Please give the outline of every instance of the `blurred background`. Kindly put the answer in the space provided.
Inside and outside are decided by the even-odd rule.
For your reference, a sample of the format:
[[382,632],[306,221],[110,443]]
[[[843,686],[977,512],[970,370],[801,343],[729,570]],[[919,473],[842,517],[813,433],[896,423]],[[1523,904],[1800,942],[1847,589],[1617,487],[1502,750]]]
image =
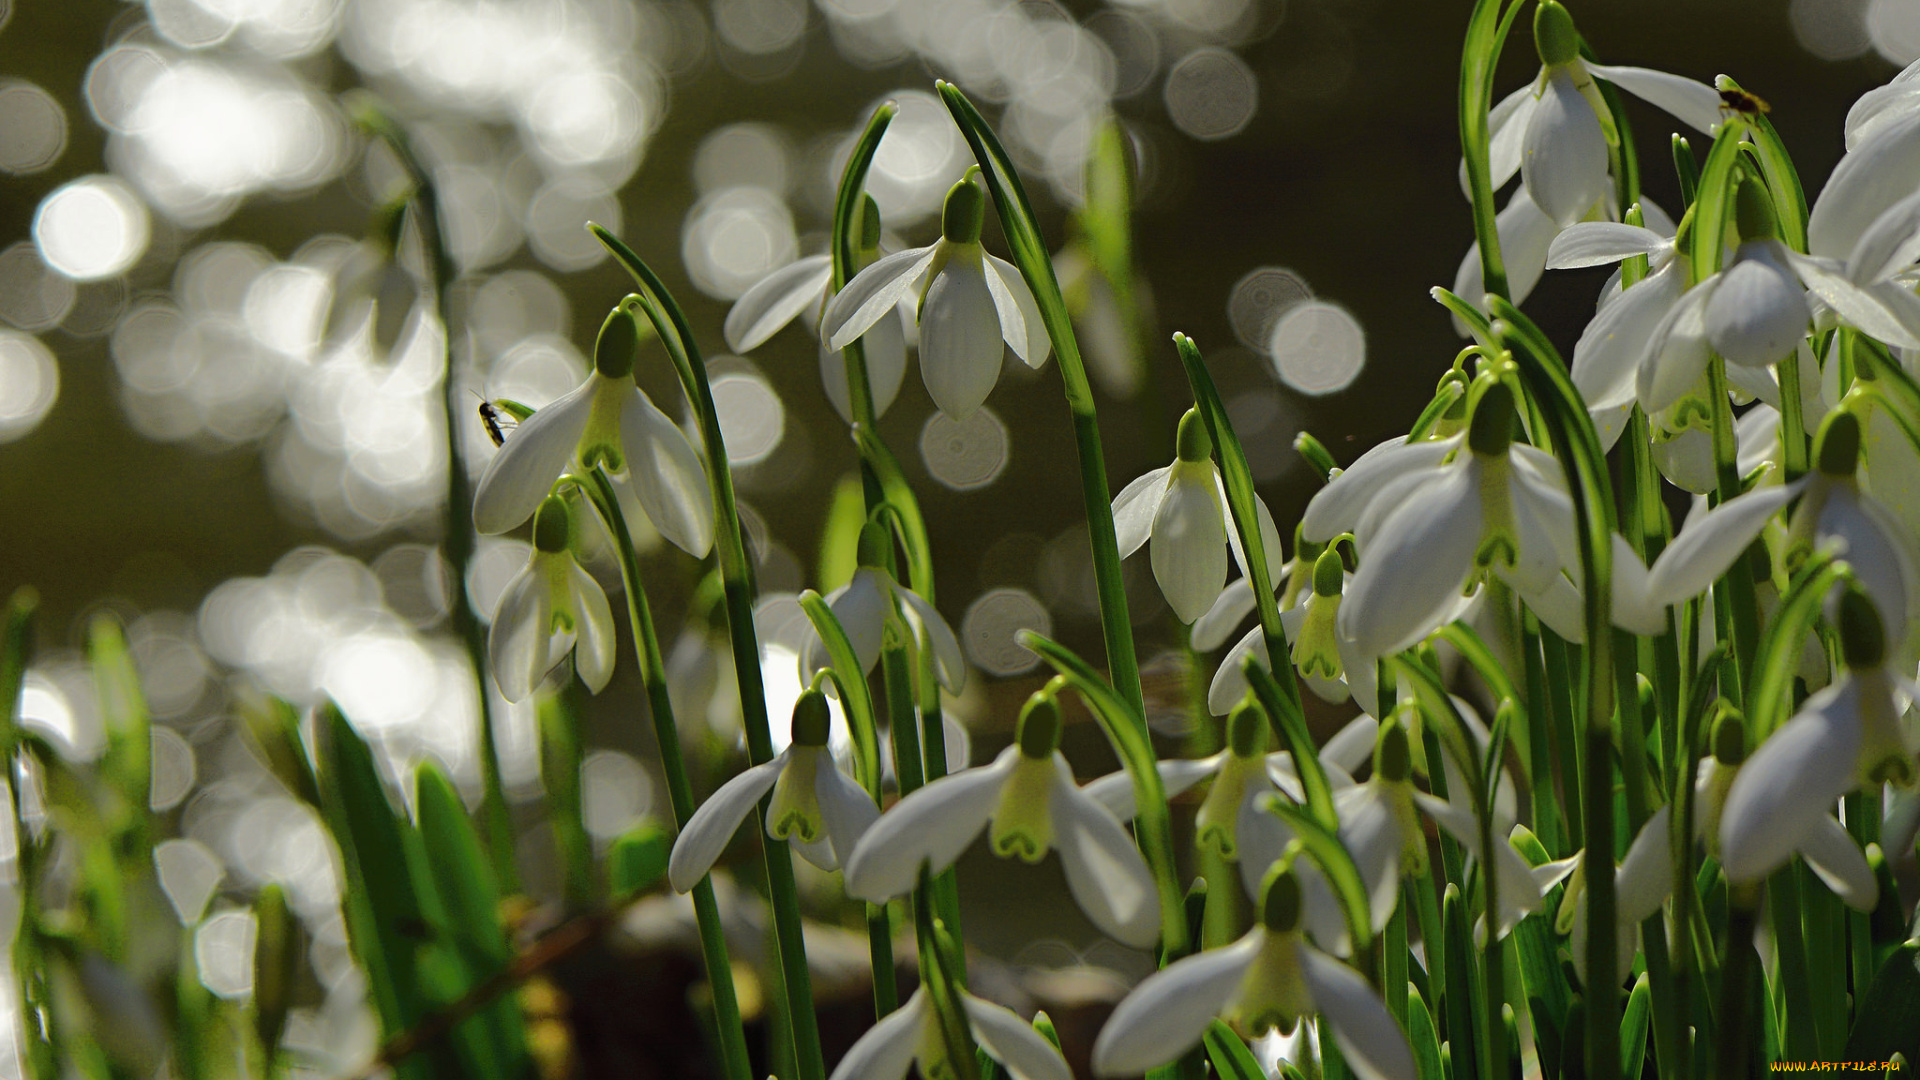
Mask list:
[[[1456,178],[1455,84],[1467,0],[432,0],[0,0],[0,592],[31,583],[42,595],[41,650],[26,688],[25,715],[83,761],[103,745],[81,649],[89,615],[106,608],[124,620],[156,716],[154,803],[195,846],[200,908],[269,880],[286,881],[336,974],[347,969],[332,865],[317,818],[271,782],[236,735],[232,709],[250,687],[305,705],[330,695],[395,767],[431,756],[470,794],[477,790],[475,683],[445,624],[450,589],[437,551],[446,471],[440,334],[414,276],[353,282],[373,212],[402,182],[396,161],[352,128],[341,95],[370,89],[403,121],[439,187],[457,271],[452,341],[462,388],[542,405],[583,377],[594,330],[628,283],[581,227],[590,218],[620,233],[667,278],[714,357],[715,390],[768,594],[821,586],[819,539],[836,487],[854,464],[843,426],[820,391],[816,342],[796,326],[747,358],[726,357],[719,329],[729,303],[768,271],[822,249],[843,154],[877,102],[901,103],[869,182],[895,247],[931,240],[942,194],[971,160],[930,86],[952,79],[984,107],[1023,168],[1052,242],[1065,243],[1094,127],[1116,112],[1136,149],[1139,280],[1150,299],[1136,348],[1094,309],[1086,320],[1113,488],[1166,461],[1186,390],[1166,337],[1183,329],[1208,352],[1264,494],[1286,533],[1314,483],[1289,446],[1308,429],[1345,461],[1408,424],[1459,345],[1427,287],[1451,282],[1472,233]],[[918,489],[934,540],[941,606],[964,640],[975,673],[956,708],[983,754],[1005,742],[1016,702],[1039,682],[1012,631],[1040,627],[1097,659],[1100,640],[1073,452],[1055,372],[1012,364],[984,410],[959,425],[938,416],[913,372],[880,427]],[[1920,55],[1920,0],[1589,0],[1573,12],[1601,58],[1709,79],[1724,71],[1765,99],[1813,194],[1842,150],[1841,118],[1854,98]],[[625,646],[615,683],[587,705],[586,825],[601,842],[664,805],[639,681]],[[656,619],[673,648],[678,709],[717,771],[738,735],[690,558],[657,543],[645,560]],[[1159,598],[1142,555],[1127,564],[1142,655],[1179,734],[1184,634]],[[1007,959],[1073,959],[1095,936],[1072,914],[967,920],[970,943]],[[1527,308],[1570,347],[1604,274],[1550,274]],[[509,795],[537,804],[540,766],[530,713],[496,704]],[[1630,98],[1649,197],[1674,207],[1666,117]],[[484,613],[526,556],[521,539],[486,538],[464,586]],[[525,805],[524,880],[535,897],[557,895],[559,869]],[[459,412],[464,468],[477,477],[493,450],[477,412]],[[640,379],[670,415],[686,417],[671,371],[651,355]],[[1501,95],[1538,68],[1523,26],[1502,60]],[[1112,766],[1089,729],[1069,745],[1084,773]],[[791,645],[791,617],[768,612],[769,653]]]

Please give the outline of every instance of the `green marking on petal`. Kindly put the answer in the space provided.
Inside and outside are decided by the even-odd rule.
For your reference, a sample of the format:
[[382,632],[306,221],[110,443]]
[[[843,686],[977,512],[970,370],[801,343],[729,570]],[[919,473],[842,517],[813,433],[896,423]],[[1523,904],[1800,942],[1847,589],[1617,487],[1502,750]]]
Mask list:
[[595,381],[588,420],[582,433],[576,453],[580,465],[586,470],[601,465],[611,473],[623,472],[626,466],[621,446],[620,423],[628,395],[636,392],[631,382],[625,379],[608,379],[597,372],[589,377]]
[[1056,766],[1052,758],[1034,758],[1022,753],[1018,758],[1004,786],[992,820],[991,841],[993,851],[1001,857],[1018,857],[1029,863],[1039,862],[1051,848],[1052,830],[1050,797]]
[[1259,952],[1247,969],[1236,995],[1232,1018],[1248,1033],[1256,1035],[1271,1030],[1290,1031],[1299,1018],[1314,1011],[1313,1001],[1306,988],[1300,960],[1300,935],[1298,931],[1277,932],[1269,930],[1265,934]]
[[1475,553],[1475,566],[1480,569],[1488,569],[1498,565],[1512,567],[1518,559],[1518,531],[1514,521],[1508,460],[1503,453],[1500,457],[1480,457],[1479,490],[1483,522],[1481,539]]
[[[1213,850],[1225,859],[1237,859],[1237,822],[1239,810],[1249,786],[1264,773],[1266,766],[1263,753],[1243,756],[1236,752],[1227,756],[1206,798],[1196,813],[1195,825],[1197,842],[1201,847]],[[1234,714],[1258,716],[1257,710],[1246,709]]]
[[807,843],[816,842],[825,835],[825,823],[818,804],[815,783],[820,755],[827,752],[824,747],[796,744],[791,747],[789,760],[776,781],[768,813],[768,833],[775,838],[783,840],[793,836]]

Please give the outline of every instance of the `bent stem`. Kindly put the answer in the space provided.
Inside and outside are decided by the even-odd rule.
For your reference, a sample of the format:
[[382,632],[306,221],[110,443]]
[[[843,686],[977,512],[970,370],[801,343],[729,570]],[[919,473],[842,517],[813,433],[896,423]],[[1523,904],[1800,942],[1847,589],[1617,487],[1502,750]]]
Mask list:
[[[695,809],[665,675],[665,667],[628,528],[608,477],[597,467],[588,475],[585,491],[614,538],[614,549],[620,569],[635,652],[645,687],[677,829],[684,828]],[[751,1080],[751,1070],[729,955],[709,874],[702,877],[692,892],[697,925],[712,998],[723,1069],[728,1080]]]
[[1013,258],[1034,297],[1058,361],[1072,421],[1090,537],[1104,640],[1113,687],[1145,734],[1145,706],[1121,572],[1111,500],[1093,394],[1048,250],[1015,167],[989,125],[958,87],[941,80],[936,88],[969,144],[991,194]]
[[[590,223],[588,227],[629,272],[641,289],[622,303],[631,315],[637,307],[652,324],[681,381],[698,422],[712,497],[719,517],[715,540],[750,761],[757,766],[774,758],[753,609],[756,585],[734,492],[728,457],[703,357],[683,311],[654,272],[630,248],[607,231]],[[803,940],[797,888],[787,843],[762,836],[762,849],[784,991],[782,998],[800,1080],[821,1080],[825,1072]],[[771,791],[761,801],[755,820],[764,835],[766,813],[772,797]]]
[[409,136],[378,102],[363,96],[354,103],[355,121],[389,147],[407,176],[414,216],[432,280],[435,310],[442,337],[442,398],[446,468],[443,551],[448,561],[449,617],[453,631],[465,648],[475,682],[480,740],[482,787],[481,817],[491,857],[504,892],[519,892],[512,826],[503,791],[488,682],[486,632],[464,587],[475,548],[470,485],[461,450],[461,426],[457,419],[467,413],[456,378],[450,291],[456,271],[446,243],[437,190],[431,177],[412,150]]

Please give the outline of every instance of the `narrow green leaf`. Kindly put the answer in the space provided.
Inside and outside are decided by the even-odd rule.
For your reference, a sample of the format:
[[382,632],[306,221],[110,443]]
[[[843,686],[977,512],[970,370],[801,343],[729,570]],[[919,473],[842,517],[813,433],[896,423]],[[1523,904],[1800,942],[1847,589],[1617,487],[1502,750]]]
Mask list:
[[1237,1034],[1217,1018],[1211,1024],[1204,1037],[1205,1050],[1215,1074],[1223,1080],[1267,1080],[1258,1061]]
[[109,743],[101,768],[131,806],[146,807],[150,795],[149,758],[151,747],[150,717],[139,682],[137,671],[117,619],[104,614],[94,617],[89,627],[89,653],[101,718]]
[[1408,985],[1408,1033],[1420,1080],[1446,1080],[1437,1030],[1427,1004],[1417,986]]
[[934,602],[934,579],[929,535],[916,498],[896,458],[874,432],[862,428],[853,431],[862,459],[874,472],[880,484],[908,559],[908,586],[930,603]]
[[[1269,722],[1281,743],[1291,756],[1305,796],[1305,805],[1318,823],[1328,830],[1338,830],[1338,815],[1333,804],[1330,784],[1302,715],[1290,708],[1276,678],[1252,657],[1242,663],[1250,686],[1268,716]],[[1290,682],[1293,674],[1290,664],[1284,669]]]
[[1898,1052],[1909,1062],[1920,1063],[1920,985],[1920,940],[1910,940],[1895,950],[1882,965],[1866,992],[1859,1018],[1846,1044],[1842,1059],[1853,1061],[1885,1062]]
[[837,617],[820,594],[812,590],[804,590],[798,601],[828,650],[833,681],[838,690],[853,742],[859,783],[879,803],[882,772],[876,718],[865,671]]
[[245,738],[268,769],[290,792],[312,806],[318,807],[321,801],[314,769],[301,736],[299,715],[292,705],[278,698],[243,695],[238,709]]
[[1740,156],[1740,145],[1751,126],[1736,113],[1720,126],[1701,171],[1694,207],[1688,286],[1692,286],[1720,269],[1724,252],[1725,234],[1733,210],[1733,185]]
[[1477,1065],[1479,1047],[1477,1033],[1485,1029],[1484,1018],[1478,1015],[1483,1003],[1476,991],[1475,956],[1466,904],[1458,885],[1448,884],[1443,901],[1446,965],[1445,994],[1442,1005],[1453,1076],[1462,1080],[1480,1075]]
[[1647,974],[1642,973],[1637,980],[1629,997],[1623,1016],[1621,1035],[1621,1066],[1625,1076],[1638,1077],[1645,1062],[1652,1003],[1651,984]]
[[269,1063],[274,1060],[292,1004],[295,984],[300,974],[307,944],[301,923],[288,906],[284,888],[276,881],[263,888],[254,905],[256,932],[254,955],[254,979],[253,1010],[255,1030]]
[[1333,890],[1347,924],[1355,956],[1367,956],[1373,940],[1368,896],[1365,883],[1347,850],[1334,831],[1325,828],[1311,815],[1277,797],[1269,797],[1269,809],[1287,823]]
[[3,633],[0,637],[0,759],[12,760],[16,738],[15,718],[23,690],[26,669],[32,655],[34,618],[38,605],[38,593],[30,587],[21,586],[9,598]]
[[1823,602],[1835,583],[1849,575],[1844,565],[1836,562],[1832,552],[1818,551],[1809,556],[1778,605],[1761,644],[1752,679],[1753,690],[1748,696],[1747,733],[1750,748],[1756,745],[1786,720],[1793,699],[1791,692],[1805,636],[1812,630]]
[[590,907],[596,897],[591,842],[585,830],[580,776],[583,759],[578,737],[579,717],[569,696],[575,692],[571,686],[558,694],[541,694],[535,703],[541,752],[541,770],[545,786],[550,822],[562,862],[567,903],[578,911]]
[[445,775],[429,761],[421,764],[415,774],[415,801],[420,829],[437,895],[443,905],[454,938],[470,960],[490,975],[506,967],[513,955],[500,915],[501,897],[496,876],[459,795]]

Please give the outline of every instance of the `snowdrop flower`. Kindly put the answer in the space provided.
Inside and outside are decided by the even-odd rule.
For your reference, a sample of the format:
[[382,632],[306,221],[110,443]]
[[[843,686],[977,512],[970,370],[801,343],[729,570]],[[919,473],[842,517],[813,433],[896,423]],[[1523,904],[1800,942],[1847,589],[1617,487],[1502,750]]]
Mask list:
[[[1920,189],[1920,108],[1882,112],[1884,122],[1857,128],[1850,122],[1849,150],[1834,167],[1810,213],[1808,223],[1808,250],[1813,255],[1833,259],[1847,259],[1875,222],[1892,207]],[[1908,93],[1916,88],[1908,78]]]
[[[771,273],[746,291],[730,310],[723,327],[729,349],[741,355],[756,349],[803,312],[821,313],[831,297],[832,261],[829,255],[807,256]],[[897,306],[890,314],[884,313],[861,337],[876,418],[894,401],[904,377],[906,358],[905,320],[911,313]],[[827,348],[823,341],[820,351],[821,374],[826,394],[844,420],[853,422],[844,357],[840,349]],[[878,208],[871,196],[863,196],[863,211],[857,239],[856,267],[863,268],[878,259],[881,232]]]
[[982,829],[989,828],[994,853],[1037,863],[1050,849],[1059,851],[1070,891],[1090,920],[1103,932],[1132,947],[1148,948],[1158,939],[1160,914],[1153,876],[1123,825],[1099,802],[1074,783],[1070,766],[1058,750],[1060,720],[1057,706],[1048,698],[1032,700],[1020,719],[1017,741],[989,765],[952,774],[906,796],[871,828],[845,864],[845,885],[850,896],[878,903],[913,890],[923,866],[935,874],[953,864]]
[[601,465],[614,474],[624,471],[653,525],[674,544],[699,558],[711,548],[715,513],[709,486],[698,454],[683,432],[638,389],[631,377],[639,337],[631,313],[624,304],[612,311],[601,329],[595,348],[595,369],[584,383],[522,421],[490,462],[476,489],[473,511],[475,528],[484,535],[509,531],[524,522],[541,503],[552,483],[568,469],[588,470]]
[[[1115,498],[1112,505],[1120,557],[1125,558],[1151,539],[1150,553],[1155,579],[1180,621],[1190,623],[1205,615],[1220,596],[1226,581],[1229,548],[1244,572],[1245,558],[1230,520],[1223,483],[1212,459],[1212,442],[1197,410],[1189,409],[1178,426],[1178,459],[1170,466],[1152,470],[1128,484]],[[1264,503],[1256,495],[1256,508],[1270,574],[1276,581],[1282,566],[1279,534]]]
[[[1736,497],[1706,513],[1692,517],[1650,567],[1644,569],[1624,539],[1615,534],[1616,608],[1630,616],[1622,627],[1644,635],[1664,632],[1664,609],[1700,595],[1731,568],[1782,510],[1809,485],[1805,479],[1789,485],[1764,485]],[[1642,621],[1660,622],[1659,629],[1637,625]]]
[[697,810],[676,839],[669,861],[669,880],[677,892],[686,893],[704,878],[747,816],[771,789],[773,796],[765,821],[770,838],[790,841],[807,861],[827,872],[838,868],[880,813],[869,795],[838,768],[827,745],[831,715],[824,695],[812,689],[802,692],[793,709],[791,745],[772,760],[748,769],[721,786]]
[[[1336,628],[1347,576],[1340,553],[1330,545],[1314,563],[1311,591],[1306,599],[1280,614],[1282,625],[1292,646],[1291,658],[1304,683],[1316,696],[1335,704],[1351,698],[1368,714],[1379,713],[1377,673],[1374,658],[1363,654],[1355,642],[1339,634]],[[1215,715],[1225,714],[1248,693],[1249,686],[1242,662],[1250,656],[1263,667],[1269,667],[1263,628],[1254,626],[1232,647],[1220,664],[1208,692],[1209,710]]]
[[1912,281],[1906,276],[1920,256],[1920,189],[1889,206],[1861,234],[1844,259],[1789,254],[1794,267],[1810,289],[1845,322],[1886,343],[1909,349],[1920,348],[1920,297],[1914,293]]
[[1401,874],[1418,876],[1426,873],[1427,853],[1425,834],[1415,812],[1411,752],[1405,727],[1396,721],[1381,726],[1372,775],[1367,782],[1337,791],[1334,802],[1339,818],[1338,837],[1351,854],[1367,888],[1373,930],[1382,930],[1399,902]]
[[1303,890],[1292,869],[1280,865],[1268,877],[1259,899],[1260,923],[1232,945],[1186,957],[1146,978],[1116,1008],[1094,1043],[1093,1070],[1100,1076],[1136,1075],[1168,1063],[1199,1043],[1216,1017],[1224,1019],[1253,1035],[1277,1028],[1289,1032],[1300,1019],[1316,1012],[1322,1014],[1351,1070],[1364,1080],[1411,1080],[1416,1074],[1412,1053],[1397,1023],[1359,973],[1308,944],[1302,931]]
[[1707,135],[1720,120],[1718,93],[1705,83],[1645,68],[1591,64],[1579,56],[1579,36],[1565,7],[1551,0],[1536,8],[1533,36],[1543,65],[1537,80],[1497,103],[1489,113],[1491,182],[1496,190],[1518,170],[1533,202],[1561,227],[1583,218],[1608,192],[1608,144],[1616,140],[1610,113],[1593,80],[1596,75],[1664,110]]
[[[1495,218],[1500,252],[1508,278],[1508,289],[1513,303],[1521,304],[1538,283],[1548,265],[1549,250],[1562,226],[1538,207],[1523,186],[1514,192],[1507,205]],[[1485,312],[1484,299],[1486,293],[1478,240],[1469,247],[1457,269],[1452,291]],[[1463,337],[1469,336],[1469,328],[1456,315],[1453,320],[1456,333]]]
[[[1634,954],[1638,951],[1640,925],[1659,911],[1674,887],[1674,860],[1670,833],[1671,805],[1663,805],[1647,818],[1616,871],[1614,882],[1616,922],[1616,974],[1623,977],[1630,974]],[[1556,932],[1567,935],[1575,967],[1583,982],[1586,978],[1588,915],[1584,897],[1583,852],[1576,852],[1567,862],[1573,864],[1555,921]]]
[[[1878,904],[1878,883],[1863,853],[1829,809],[1814,821],[1806,836],[1787,855],[1799,854],[1828,888],[1855,910],[1872,911]],[[1737,715],[1721,716],[1712,733],[1712,755],[1701,762],[1696,781],[1695,838],[1705,841],[1709,855],[1721,859],[1720,830],[1727,796],[1747,757],[1745,724]]]
[[1815,440],[1815,470],[1807,475],[1805,491],[1789,522],[1789,567],[1796,552],[1835,543],[1862,588],[1878,605],[1889,650],[1899,652],[1906,644],[1908,627],[1920,602],[1920,564],[1916,563],[1915,540],[1895,515],[1873,497],[1860,491],[1856,477],[1862,436],[1860,420],[1852,411],[1838,410],[1824,419]]
[[821,328],[828,348],[837,351],[867,332],[919,285],[918,302],[920,367],[928,392],[942,412],[955,420],[968,418],[984,401],[998,380],[1003,355],[1002,340],[1031,367],[1040,367],[1049,355],[1050,343],[1036,303],[1017,268],[984,252],[979,241],[986,199],[970,174],[948,192],[942,215],[942,237],[931,245],[887,255],[863,271],[828,303]]
[[1887,84],[1865,92],[1849,110],[1845,122],[1846,148],[1850,153],[1895,123],[1920,114],[1920,61],[1915,61],[1889,80]]
[[526,700],[549,670],[572,651],[579,677],[596,694],[609,682],[615,663],[616,636],[608,603],[599,585],[575,562],[571,553],[572,515],[564,499],[549,495],[540,504],[534,516],[533,548],[527,564],[509,583],[501,597],[490,628],[488,645],[489,665],[502,696],[512,703]]
[[1880,613],[1867,593],[1851,587],[1840,594],[1836,618],[1846,670],[1833,684],[1809,698],[1799,713],[1765,740],[1744,764],[1730,784],[1720,816],[1719,840],[1722,862],[1730,881],[1758,881],[1811,843],[1818,846],[1817,832],[1838,798],[1857,787],[1896,783],[1910,787],[1916,779],[1916,751],[1901,729],[1900,715],[1918,692],[1911,682],[1887,668],[1888,639]]
[[[892,539],[886,525],[871,521],[861,529],[858,550],[859,565],[851,581],[826,597],[863,668],[870,673],[890,632],[932,650],[941,686],[957,694],[965,683],[965,661],[954,632],[934,606],[907,587],[900,585],[886,568],[886,554]],[[809,626],[800,653],[801,680],[830,665],[820,635]]]
[[[904,1080],[910,1067],[917,1063],[921,1077],[950,1077],[957,1075],[951,1062],[937,1012],[923,986],[895,1011],[882,1018],[850,1048],[828,1080]],[[1053,1044],[1011,1010],[976,997],[962,989],[959,993],[960,1004],[974,1041],[1018,1080],[1072,1080],[1072,1072]]]
[[1472,408],[1465,448],[1450,461],[1403,477],[1376,496],[1354,532],[1361,560],[1338,614],[1338,631],[1363,657],[1377,657],[1401,650],[1424,637],[1451,613],[1469,576],[1490,571],[1512,582],[1530,602],[1558,586],[1567,567],[1577,564],[1570,502],[1562,486],[1559,467],[1540,451],[1513,445],[1514,402],[1512,389],[1495,379],[1482,382]]
[[1309,501],[1298,528],[1301,541],[1324,546],[1342,534],[1355,532],[1362,516],[1376,500],[1398,503],[1430,479],[1430,471],[1455,457],[1465,436],[1457,434],[1444,439],[1412,441],[1390,440],[1376,445],[1335,476]]
[[1656,329],[1685,289],[1689,261],[1678,253],[1674,239],[1645,227],[1613,222],[1575,223],[1554,239],[1545,264],[1551,269],[1572,269],[1616,263],[1643,254],[1649,258],[1649,275],[1631,288],[1603,296],[1603,304],[1576,342],[1569,373],[1591,411],[1597,412],[1624,407],[1635,399],[1635,378],[1641,356]]

